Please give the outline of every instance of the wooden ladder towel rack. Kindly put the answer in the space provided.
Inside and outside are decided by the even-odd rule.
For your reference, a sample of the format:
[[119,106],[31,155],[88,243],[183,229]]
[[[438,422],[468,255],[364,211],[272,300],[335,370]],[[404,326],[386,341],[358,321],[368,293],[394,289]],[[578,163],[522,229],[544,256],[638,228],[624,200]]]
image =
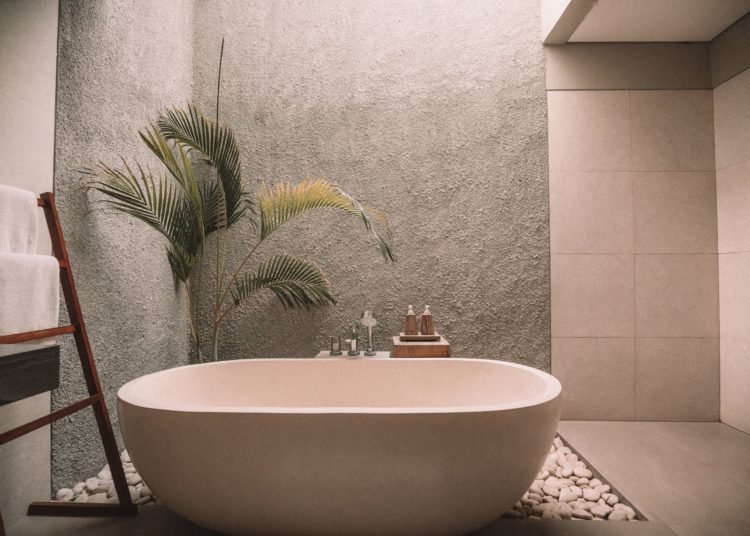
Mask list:
[[[19,343],[58,335],[73,334],[83,371],[89,396],[84,399],[20,426],[0,434],[0,445],[8,442],[85,408],[92,407],[113,480],[119,503],[81,503],[56,501],[34,502],[28,506],[28,515],[61,516],[133,516],[137,514],[137,506],[132,502],[106,405],[89,341],[67,251],[53,193],[43,193],[37,201],[38,206],[43,208],[47,225],[50,235],[53,253],[59,262],[61,286],[71,324],[41,330],[0,336],[0,344]],[[4,525],[0,514],[0,536],[5,536]]]

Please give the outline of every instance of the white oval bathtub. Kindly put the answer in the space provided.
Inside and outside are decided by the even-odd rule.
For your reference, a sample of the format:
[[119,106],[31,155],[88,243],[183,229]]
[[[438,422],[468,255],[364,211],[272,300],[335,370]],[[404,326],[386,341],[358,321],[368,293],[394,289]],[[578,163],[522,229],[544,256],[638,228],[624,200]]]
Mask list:
[[261,359],[229,361],[176,368],[138,378],[119,389],[118,404],[121,431],[134,464],[153,491],[169,508],[200,526],[231,534],[420,535],[463,534],[482,527],[503,514],[530,486],[547,453],[558,425],[560,384],[554,377],[532,368],[502,361],[455,359]]

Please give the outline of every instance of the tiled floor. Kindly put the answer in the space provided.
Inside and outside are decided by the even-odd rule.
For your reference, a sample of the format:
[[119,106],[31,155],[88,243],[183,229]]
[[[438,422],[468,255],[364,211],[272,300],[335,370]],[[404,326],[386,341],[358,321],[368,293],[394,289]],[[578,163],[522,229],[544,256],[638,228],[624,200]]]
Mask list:
[[[644,522],[544,521],[499,520],[473,536],[671,536],[750,536],[750,436],[718,423],[582,422],[571,421],[560,423],[560,433],[629,500],[652,521]],[[142,507],[136,519],[91,519],[27,518],[8,531],[8,536],[84,535],[107,536],[206,536],[217,534],[194,526],[159,506]]]
[[680,536],[750,536],[750,436],[720,423],[636,422],[593,422],[569,421],[560,423],[559,433],[569,442],[625,496],[649,518],[662,521]]

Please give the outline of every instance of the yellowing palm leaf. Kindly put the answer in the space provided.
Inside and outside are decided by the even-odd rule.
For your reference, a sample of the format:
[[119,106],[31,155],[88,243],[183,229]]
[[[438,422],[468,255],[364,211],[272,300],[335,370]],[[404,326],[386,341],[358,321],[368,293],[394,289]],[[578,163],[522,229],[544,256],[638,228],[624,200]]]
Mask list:
[[326,179],[305,180],[297,184],[283,182],[273,186],[261,185],[258,195],[258,204],[260,215],[260,227],[261,241],[267,237],[282,224],[307,211],[325,208],[333,208],[342,210],[360,218],[371,235],[376,239],[382,255],[386,261],[395,260],[392,249],[390,229],[385,218],[381,212],[364,206]]

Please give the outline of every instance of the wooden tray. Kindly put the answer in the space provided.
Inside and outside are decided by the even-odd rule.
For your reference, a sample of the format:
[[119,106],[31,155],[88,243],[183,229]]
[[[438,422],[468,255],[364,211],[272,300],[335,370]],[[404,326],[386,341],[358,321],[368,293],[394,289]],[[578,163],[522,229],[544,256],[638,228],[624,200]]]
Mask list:
[[433,335],[425,335],[421,334],[413,335],[407,335],[401,332],[399,336],[400,341],[409,342],[432,342],[440,340],[441,336],[437,332]]

